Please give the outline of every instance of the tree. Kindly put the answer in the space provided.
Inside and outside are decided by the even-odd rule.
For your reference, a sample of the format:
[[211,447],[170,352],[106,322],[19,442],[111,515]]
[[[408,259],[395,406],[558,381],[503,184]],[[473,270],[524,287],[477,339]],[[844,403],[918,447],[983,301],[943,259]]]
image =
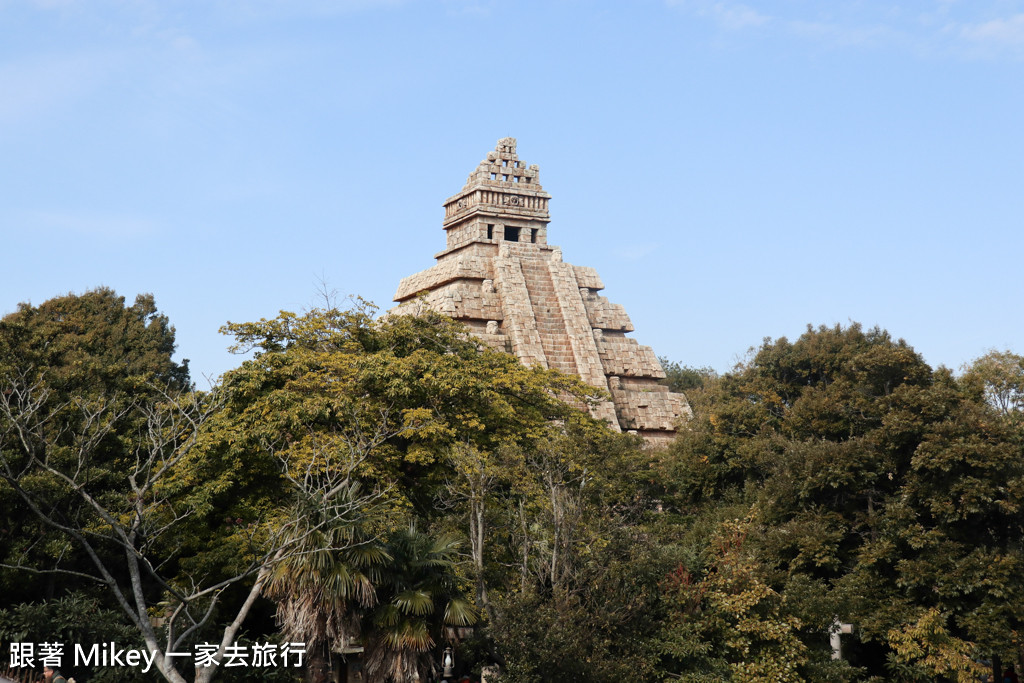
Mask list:
[[[100,600],[77,590],[60,598],[34,603],[21,603],[9,609],[0,610],[0,643],[36,643],[52,642],[78,644],[88,650],[92,644],[114,642],[124,647],[137,647],[142,644],[139,633],[126,624],[121,611],[106,609]],[[112,667],[98,671],[94,670],[83,672],[80,668],[75,672],[79,677],[85,672],[89,680],[98,683],[131,683],[140,679],[139,671],[130,669]],[[71,654],[67,648],[64,653],[65,657]]]
[[[113,420],[103,437],[94,444],[92,480],[114,487],[124,485],[118,470],[119,462],[130,456],[131,442],[120,437],[138,430],[140,416],[129,409],[130,403],[145,396],[153,398],[162,390],[179,393],[189,385],[187,361],[177,365],[171,358],[174,351],[174,329],[156,307],[151,295],[139,295],[132,306],[110,289],[102,288],[81,294],[60,296],[37,306],[20,304],[17,311],[0,319],[0,376],[8,402],[18,400],[10,392],[32,388],[36,414],[47,414],[53,424],[64,424],[65,432],[54,438],[68,440],[76,430],[81,431],[89,411],[82,409],[85,404],[104,405],[105,415]],[[72,565],[88,559],[54,539],[53,532],[40,524],[18,495],[0,481],[0,537],[4,537],[0,559],[2,566],[33,567]],[[4,571],[0,573],[1,595],[40,594],[55,598],[56,586],[52,577],[21,571]],[[58,485],[44,474],[35,483],[41,489]]]
[[[987,672],[983,664],[976,660],[976,649],[973,643],[951,636],[947,629],[948,617],[935,608],[925,610],[916,621],[890,631],[889,640],[893,646],[889,662],[890,668],[902,681],[932,681],[937,676],[960,683],[972,683],[982,679]],[[995,677],[1001,676],[1001,672],[994,672]]]
[[379,604],[366,618],[366,671],[371,680],[402,682],[418,680],[430,680],[437,672],[436,656],[433,651],[438,643],[455,641],[454,628],[470,626],[477,621],[477,613],[459,589],[455,568],[459,541],[449,536],[432,537],[411,527],[393,534],[385,547],[389,560],[382,573],[377,588]]
[[575,548],[574,571],[571,581],[566,580],[556,593],[532,581],[525,586],[498,586],[494,590],[495,615],[490,628],[503,671],[501,680],[513,683],[534,683],[554,680],[572,683],[612,683],[624,680],[657,681],[657,641],[664,612],[660,598],[659,582],[670,569],[670,562],[647,530],[637,523],[613,527],[614,517],[606,512],[600,526],[609,525],[599,533],[588,534],[589,547]]
[[439,502],[443,508],[457,510],[465,519],[472,569],[476,603],[481,610],[490,614],[490,603],[486,570],[489,559],[487,549],[491,535],[489,526],[494,517],[495,490],[509,486],[511,478],[515,478],[514,458],[501,457],[502,453],[488,453],[470,443],[457,443],[452,446],[447,457],[450,473],[445,486],[439,494]]
[[[466,334],[464,326],[435,313],[374,319],[372,308],[359,302],[345,310],[329,306],[299,315],[283,312],[275,319],[226,326],[225,331],[235,336],[239,350],[256,350],[256,356],[225,377],[226,407],[214,420],[220,457],[227,461],[245,460],[252,478],[245,476],[235,485],[258,487],[265,468],[252,461],[251,452],[270,449],[299,466],[311,452],[360,453],[347,472],[367,490],[378,492],[382,514],[371,516],[366,531],[385,539],[415,524],[439,529],[435,537],[469,536],[478,608],[488,608],[488,574],[502,575],[495,558],[488,555],[496,499],[517,489],[516,475],[526,466],[525,454],[563,428],[594,421],[580,408],[597,393],[577,379],[538,368],[526,368],[512,356],[487,349]],[[396,548],[383,548],[389,559],[367,571],[377,607],[368,609],[343,588],[329,595],[325,579],[334,568],[352,567],[344,556],[308,549],[307,555],[281,567],[272,593],[282,615],[290,610],[287,600],[316,595],[303,603],[306,624],[340,622],[340,615],[379,614],[388,604],[382,595],[402,564]],[[385,633],[380,624],[363,619],[364,635],[384,669],[423,668],[425,659],[424,643],[440,643],[436,633],[425,640],[409,634],[411,645],[395,634],[374,640],[371,633]],[[389,615],[402,625],[411,623],[399,604],[391,604]],[[346,629],[350,634],[358,622],[352,621]]]
[[975,360],[965,368],[964,381],[982,390],[985,399],[999,414],[1007,418],[1021,415],[1024,411],[1024,357],[1008,351],[997,351],[993,350]]
[[[302,538],[300,548],[273,568],[263,590],[265,595],[277,604],[277,615],[283,634],[289,641],[306,643],[308,659],[306,680],[316,683],[328,681],[332,663],[332,652],[342,651],[362,635],[361,620],[366,610],[376,604],[378,579],[382,566],[391,559],[377,541],[366,532],[365,507],[345,519],[330,519],[321,524],[314,522],[317,531]],[[323,513],[322,508],[313,507],[303,512],[302,518],[318,520]],[[358,499],[358,488],[353,485],[345,489],[345,495],[349,500]]]
[[140,294],[132,306],[125,306],[125,299],[108,288],[99,288],[80,295],[69,294],[49,300],[38,306],[21,303],[17,311],[0,319],[0,360],[10,368],[28,368],[42,376],[59,394],[124,393],[129,390],[146,391],[148,382],[183,390],[189,383],[188,360],[176,364],[172,358],[175,348],[175,332],[165,315],[159,314],[152,295]]
[[[155,657],[154,667],[169,681],[184,682],[187,678],[174,654],[212,636],[221,654],[233,643],[272,568],[308,548],[308,538],[351,518],[367,502],[338,478],[333,453],[314,452],[303,461],[300,476],[272,450],[261,452],[264,462],[275,462],[276,476],[267,477],[275,496],[246,497],[238,488],[231,490],[232,468],[208,442],[222,435],[204,431],[223,404],[220,391],[202,394],[182,385],[183,377],[174,364],[163,364],[164,373],[144,369],[161,363],[148,356],[137,375],[132,353],[104,360],[102,353],[88,353],[90,340],[120,338],[101,326],[111,324],[122,333],[141,317],[156,315],[148,304],[119,317],[117,298],[105,290],[85,298],[106,307],[106,313],[70,319],[66,313],[86,306],[78,300],[40,308],[53,313],[49,322],[27,307],[0,328],[6,349],[0,369],[0,480],[48,532],[46,550],[54,558],[46,564],[25,553],[8,569],[66,577],[102,587]],[[226,494],[235,498],[238,505],[260,512],[245,522],[240,517],[226,524],[210,524],[226,508],[215,504]],[[216,668],[198,668],[195,681],[211,680]],[[316,520],[300,515],[315,505],[319,512]],[[73,550],[83,555],[84,562],[68,563]],[[212,548],[205,554],[188,553],[198,547]]]
[[[125,471],[127,492],[96,484],[90,477],[96,455],[95,444],[105,438],[119,414],[111,415],[108,406],[91,402],[80,407],[85,413],[81,430],[69,435],[53,422],[52,416],[36,409],[47,401],[35,388],[13,384],[0,394],[1,443],[0,476],[46,526],[58,532],[87,555],[93,567],[57,568],[46,570],[100,582],[141,635],[147,650],[157,654],[154,665],[167,680],[180,683],[186,680],[172,654],[217,631],[220,654],[234,642],[272,567],[303,551],[310,537],[351,516],[366,503],[335,484],[329,475],[291,480],[294,507],[271,510],[265,518],[243,525],[222,527],[202,540],[228,548],[235,560],[221,564],[215,572],[176,551],[184,545],[181,540],[205,510],[210,482],[195,483],[188,464],[195,454],[202,427],[218,404],[215,396],[169,395],[161,403],[142,403],[131,407],[146,416],[144,439],[140,437]],[[226,591],[245,582],[242,600],[225,626],[217,626],[217,610]],[[42,473],[61,486],[39,490],[32,480]],[[217,669],[199,668],[195,681],[210,681]],[[297,514],[315,504],[321,509],[316,521]],[[163,622],[159,628],[152,618],[154,610]],[[60,504],[63,498],[75,502],[73,508]]]
[[[824,634],[835,615],[857,626],[847,651],[851,662],[870,675],[893,675],[897,651],[909,652],[906,639],[941,632],[953,644],[946,651],[1003,654],[1013,650],[1020,623],[1012,611],[1024,587],[1018,579],[1024,536],[1019,514],[1024,497],[1020,434],[1012,420],[1002,419],[977,382],[968,377],[960,381],[944,368],[934,371],[905,343],[880,330],[857,326],[810,329],[795,342],[766,340],[745,365],[715,381],[706,392],[706,404],[660,465],[669,485],[664,495],[671,510],[692,525],[704,525],[725,515],[751,515],[760,522],[760,534],[747,540],[765,584],[786,598],[790,613],[801,621],[800,636],[809,649],[809,669],[826,678],[843,675],[822,659]],[[950,674],[933,657],[914,659],[937,679]],[[927,629],[916,621],[930,613]]]
[[703,389],[708,383],[714,381],[718,376],[718,372],[709,366],[695,367],[680,364],[663,357],[658,357],[667,377],[660,382],[669,387],[672,392],[686,393],[694,389]]
[[522,683],[543,680],[588,681],[615,681],[627,677],[648,680],[654,675],[657,656],[653,646],[660,611],[657,601],[659,580],[670,567],[648,527],[649,517],[656,516],[656,502],[646,494],[649,456],[639,440],[587,420],[572,424],[551,425],[547,437],[522,450],[499,453],[500,461],[510,463],[508,484],[496,479],[492,492],[489,569],[489,590],[493,597],[489,628],[493,641],[492,657],[503,665],[503,680]]
[[411,506],[425,513],[431,511],[444,462],[453,445],[469,443],[488,450],[542,437],[553,420],[574,420],[583,412],[562,400],[569,399],[582,404],[595,399],[596,391],[575,378],[537,368],[525,368],[512,356],[485,348],[467,335],[463,325],[433,311],[421,316],[390,316],[375,322],[372,307],[359,301],[351,309],[314,309],[301,316],[283,311],[276,319],[226,325],[224,331],[235,336],[237,351],[256,350],[257,355],[232,374],[229,417],[239,422],[245,439],[275,443],[333,431],[343,422],[377,449],[373,458],[364,460],[356,472],[361,479],[389,485],[398,505]]
[[667,668],[682,681],[727,680],[741,682],[771,681],[794,682],[806,680],[807,647],[799,638],[800,620],[785,611],[785,599],[759,576],[762,568],[745,547],[745,541],[753,526],[751,520],[733,520],[722,524],[712,539],[712,555],[706,568],[696,575],[682,565],[666,577],[663,586],[671,605],[660,642],[662,652],[671,660]]

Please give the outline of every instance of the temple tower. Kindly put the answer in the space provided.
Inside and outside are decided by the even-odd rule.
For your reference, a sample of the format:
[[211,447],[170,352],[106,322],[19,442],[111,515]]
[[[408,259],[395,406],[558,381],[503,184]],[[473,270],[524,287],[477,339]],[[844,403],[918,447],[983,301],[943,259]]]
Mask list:
[[671,438],[679,421],[692,415],[685,397],[657,384],[666,375],[652,349],[625,335],[634,329],[623,307],[598,294],[604,287],[595,269],[563,263],[560,248],[547,244],[550,196],[540,185],[538,165],[528,166],[517,157],[515,138],[503,138],[476,168],[461,191],[444,202],[444,227],[447,247],[436,255],[436,265],[402,280],[395,295],[396,312],[414,312],[419,301],[466,324],[473,334],[493,347],[515,354],[526,365],[537,365],[580,376],[584,381],[609,393],[612,399],[596,407],[595,416],[607,419],[614,428],[633,431],[656,443]]

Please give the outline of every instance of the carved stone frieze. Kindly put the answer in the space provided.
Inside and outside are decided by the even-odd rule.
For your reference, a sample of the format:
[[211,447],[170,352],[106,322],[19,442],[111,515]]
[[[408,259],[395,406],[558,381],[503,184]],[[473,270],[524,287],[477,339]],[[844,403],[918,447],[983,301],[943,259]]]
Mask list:
[[652,349],[624,335],[634,329],[624,307],[596,293],[605,288],[595,269],[563,263],[561,248],[547,245],[549,195],[540,187],[538,167],[519,161],[515,138],[502,138],[471,175],[461,192],[445,201],[446,249],[438,254],[435,266],[402,280],[395,295],[395,313],[416,312],[424,305],[466,323],[471,332],[492,347],[512,352],[524,363],[579,375],[584,381],[607,392],[611,399],[596,406],[592,412],[615,428],[638,433],[652,443],[663,443],[673,436],[678,425],[693,415],[684,395],[672,393],[657,381],[666,376]]

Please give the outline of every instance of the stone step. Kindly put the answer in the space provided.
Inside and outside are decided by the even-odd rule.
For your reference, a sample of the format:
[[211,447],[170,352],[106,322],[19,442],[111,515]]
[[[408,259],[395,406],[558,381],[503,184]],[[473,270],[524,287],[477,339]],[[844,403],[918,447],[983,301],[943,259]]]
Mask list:
[[525,259],[520,262],[521,269],[532,308],[535,326],[541,338],[541,342],[549,367],[573,374],[577,373],[576,361],[568,337],[567,328],[547,263],[539,259]]

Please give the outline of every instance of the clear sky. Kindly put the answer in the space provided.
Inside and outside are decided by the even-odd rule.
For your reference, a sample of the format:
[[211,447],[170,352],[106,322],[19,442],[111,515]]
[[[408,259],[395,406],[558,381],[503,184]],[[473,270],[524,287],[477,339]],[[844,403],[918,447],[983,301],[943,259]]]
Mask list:
[[598,269],[610,300],[626,305],[640,342],[681,363],[726,370],[764,337],[798,336],[808,324],[877,324],[911,343],[932,364],[956,368],[994,347],[1024,352],[1024,236],[1024,0],[748,0],[405,0],[0,0],[0,314],[62,294],[107,285],[129,298],[150,291],[176,328],[180,356],[192,359],[193,376],[216,375],[238,364],[217,329],[225,322],[253,320],[314,305],[320,279],[343,294],[358,294],[387,309],[400,278],[430,266],[444,242],[441,206],[502,136],[518,137],[520,159],[541,166],[540,180],[553,197],[549,242],[562,247],[565,261]]

